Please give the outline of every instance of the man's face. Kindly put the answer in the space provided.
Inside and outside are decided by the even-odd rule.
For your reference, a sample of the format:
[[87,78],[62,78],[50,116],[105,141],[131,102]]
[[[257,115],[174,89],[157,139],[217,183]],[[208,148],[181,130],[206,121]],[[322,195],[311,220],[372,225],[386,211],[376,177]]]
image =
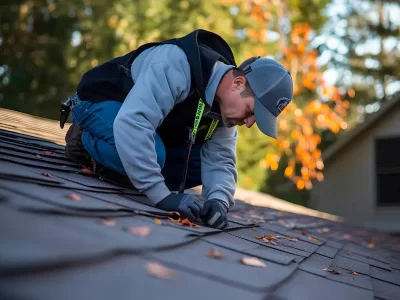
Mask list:
[[220,102],[220,106],[222,121],[224,125],[228,127],[232,127],[238,125],[240,126],[244,124],[249,128],[255,123],[254,106],[255,97],[253,96],[242,97],[240,92],[243,92],[245,88],[246,79],[241,76],[234,78],[234,79],[230,87],[221,97]]

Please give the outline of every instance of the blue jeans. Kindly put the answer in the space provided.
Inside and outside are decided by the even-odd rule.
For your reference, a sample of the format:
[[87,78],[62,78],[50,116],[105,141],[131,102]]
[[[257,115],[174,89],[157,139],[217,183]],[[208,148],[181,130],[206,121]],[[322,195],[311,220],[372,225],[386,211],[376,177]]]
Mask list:
[[[86,150],[94,160],[102,165],[123,175],[127,175],[116,149],[113,131],[113,124],[115,119],[122,104],[121,102],[112,100],[95,103],[88,101],[82,101],[75,97],[75,104],[72,110],[72,120],[74,124],[78,123],[82,129],[82,143]],[[155,148],[157,156],[157,162],[162,170],[162,174],[169,189],[174,190],[178,190],[182,176],[187,147],[165,148],[164,143],[156,132],[155,139]],[[189,167],[186,184],[186,189],[201,184],[201,167],[200,152],[201,146],[196,145],[192,149],[189,162]]]

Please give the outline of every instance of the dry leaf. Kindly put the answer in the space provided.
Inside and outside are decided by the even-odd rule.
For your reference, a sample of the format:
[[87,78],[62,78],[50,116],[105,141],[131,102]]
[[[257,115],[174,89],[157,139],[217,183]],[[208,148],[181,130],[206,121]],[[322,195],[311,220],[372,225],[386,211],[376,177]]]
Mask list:
[[245,219],[238,215],[234,214],[230,215],[231,217],[236,219],[245,220]]
[[155,225],[156,224],[161,225],[162,223],[160,219],[158,218],[154,218]]
[[168,218],[168,220],[176,224],[186,226],[197,228],[200,228],[200,226],[192,222],[187,218],[183,219],[179,218],[178,219]]
[[326,271],[336,275],[342,274],[340,272],[333,269],[325,268],[323,268],[323,271]]
[[37,153],[35,157],[39,159],[42,159],[42,157],[38,154]]
[[50,178],[54,177],[49,173],[44,173],[41,175],[43,175],[47,177],[52,177]]
[[314,237],[309,237],[309,240],[313,242],[317,242],[316,243],[320,241],[316,238]]
[[298,238],[294,237],[279,236],[275,237],[278,239],[282,239],[290,241],[297,242],[298,240]]
[[375,248],[375,243],[372,243],[372,242],[368,244],[368,247],[372,249]]
[[82,168],[82,172],[86,174],[94,174],[92,170],[91,169],[86,167],[86,166],[83,165]]
[[48,155],[52,155],[54,153],[51,151],[44,151],[43,150],[44,154]]
[[257,231],[257,227],[252,227],[252,230]]
[[309,234],[303,229],[302,229],[300,230],[303,235],[306,236]]
[[132,227],[128,229],[129,232],[139,236],[144,237],[149,235],[151,230],[150,227],[146,226],[140,226],[136,227]]
[[255,236],[256,239],[261,240],[264,242],[274,244],[272,245],[277,245],[277,243],[273,241],[276,240],[278,240],[272,235],[274,234],[269,234],[271,235],[259,236]]
[[358,276],[359,274],[358,273],[354,271],[350,271],[351,274],[354,275]]
[[99,222],[102,224],[106,226],[108,226],[112,227],[116,226],[116,220],[112,219],[103,219]]
[[71,193],[71,194],[66,195],[66,197],[72,199],[70,200],[79,201],[81,200],[81,197],[79,195]]
[[174,276],[174,272],[159,263],[153,262],[149,263],[147,263],[146,268],[148,273],[153,276],[162,279],[172,279]]
[[256,267],[260,267],[264,268],[268,266],[263,262],[257,258],[255,257],[244,257],[241,259],[241,263],[247,265]]
[[188,218],[186,218],[184,219],[180,222],[184,225],[196,228],[200,228],[200,226],[196,224],[191,222]]
[[219,252],[213,248],[211,248],[208,253],[208,256],[216,259],[222,259],[226,256],[223,253]]

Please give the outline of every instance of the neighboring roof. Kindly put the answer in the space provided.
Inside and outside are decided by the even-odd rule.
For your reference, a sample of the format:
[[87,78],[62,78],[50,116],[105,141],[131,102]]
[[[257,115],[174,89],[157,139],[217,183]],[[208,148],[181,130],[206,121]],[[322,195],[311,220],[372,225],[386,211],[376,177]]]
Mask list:
[[348,145],[357,138],[356,137],[363,133],[388,113],[394,109],[398,106],[400,106],[400,93],[397,93],[388,101],[381,107],[379,111],[371,115],[361,124],[357,126],[341,138],[327,149],[324,152],[322,156],[325,164],[327,164],[337,153]]
[[[171,214],[144,204],[145,197],[136,191],[105,182],[65,159],[63,146],[32,136],[0,129],[0,299],[192,299],[273,299],[278,300],[301,299],[397,299],[400,294],[400,238],[380,232],[354,227],[344,223],[315,217],[284,212],[265,207],[255,206],[239,201],[229,214],[229,229],[222,231],[203,226],[196,228],[176,224],[168,219]],[[250,256],[258,258],[267,267],[254,267],[241,263],[242,258]],[[207,256],[211,248],[225,255],[221,260]],[[4,120],[5,114],[0,116],[0,127],[8,126]],[[31,131],[38,130],[33,121]],[[265,236],[264,240],[255,236]]]

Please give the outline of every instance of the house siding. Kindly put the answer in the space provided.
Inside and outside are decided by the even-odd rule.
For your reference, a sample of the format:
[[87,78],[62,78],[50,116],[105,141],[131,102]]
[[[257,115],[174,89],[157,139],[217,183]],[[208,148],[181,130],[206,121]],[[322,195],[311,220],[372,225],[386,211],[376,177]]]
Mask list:
[[377,199],[376,190],[375,167],[375,142],[376,138],[400,136],[400,102],[378,120],[369,128],[360,134],[354,139],[334,155],[325,166],[324,174],[325,178],[323,182],[315,184],[310,194],[310,206],[315,209],[341,216],[347,221],[356,224],[394,231],[400,231],[400,205],[387,207],[378,207],[376,203]]

